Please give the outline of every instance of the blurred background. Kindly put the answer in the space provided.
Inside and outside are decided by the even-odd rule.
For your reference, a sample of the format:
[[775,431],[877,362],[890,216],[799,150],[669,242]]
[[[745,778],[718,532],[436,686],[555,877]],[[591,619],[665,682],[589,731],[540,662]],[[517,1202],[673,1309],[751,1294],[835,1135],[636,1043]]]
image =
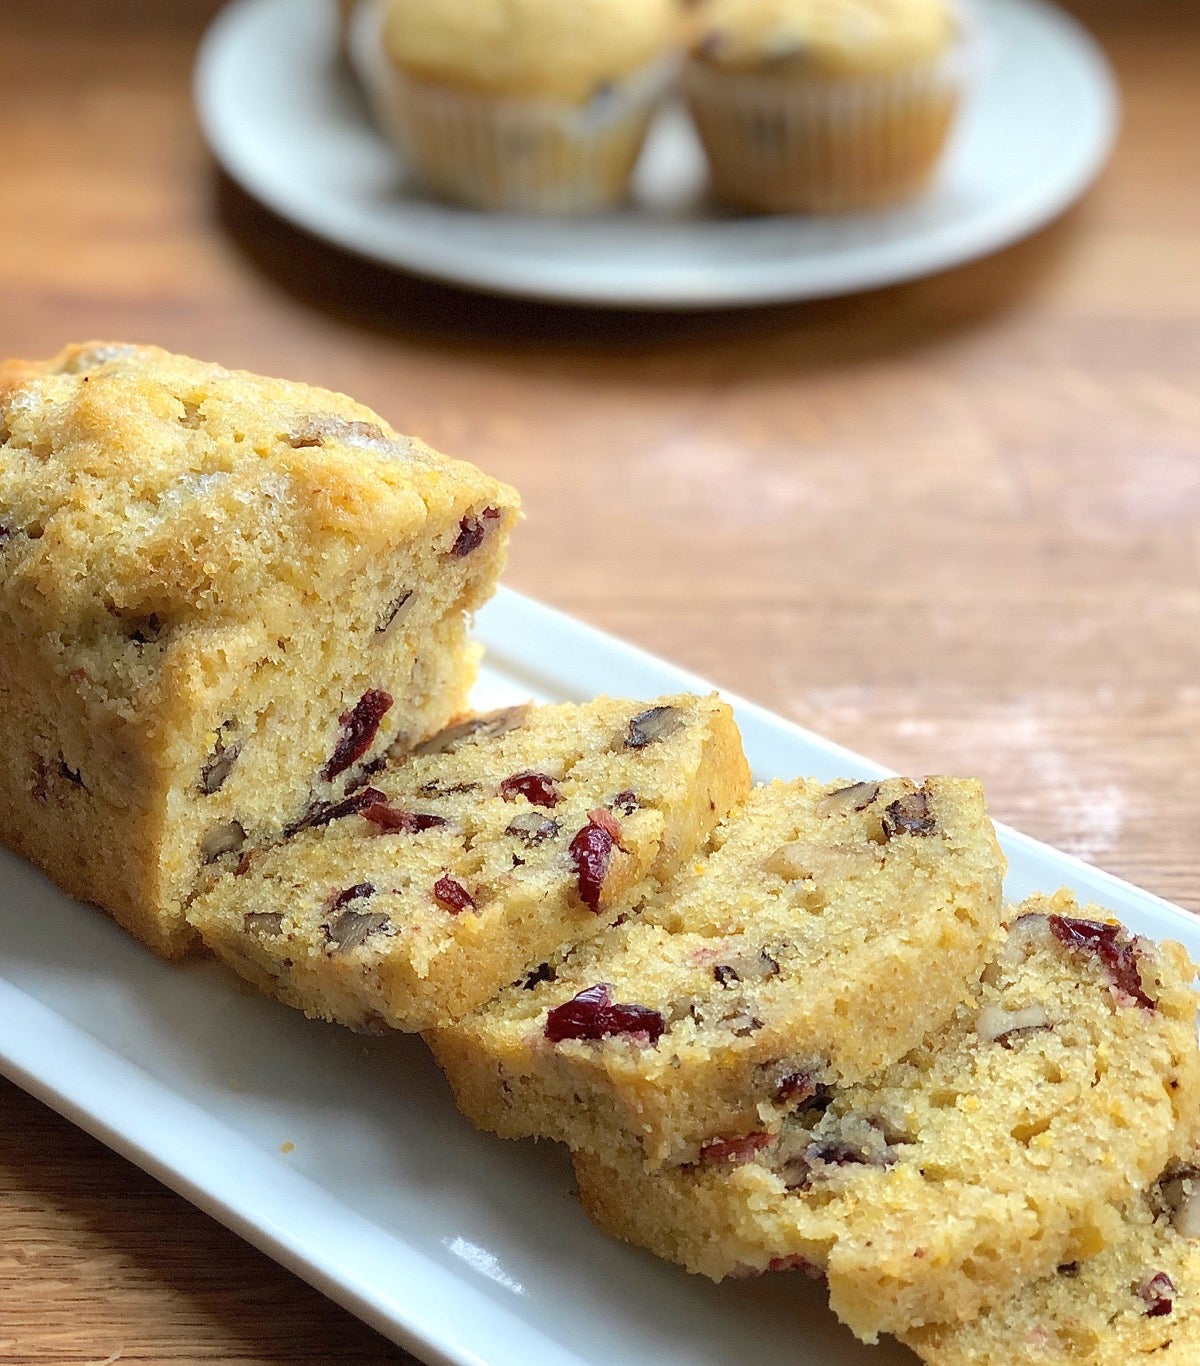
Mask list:
[[[1185,0],[1073,0],[1067,7],[1099,41],[1119,81],[1123,120],[1112,157],[1092,188],[1051,224],[989,256],[925,278],[847,297],[713,310],[601,308],[523,300],[430,281],[330,245],[261,205],[217,167],[201,133],[192,98],[193,62],[218,0],[4,0],[0,8],[0,346],[7,355],[49,356],[69,340],[128,339],[347,391],[441,450],[473,460],[521,489],[528,518],[515,537],[508,583],[900,771],[973,773],[985,780],[994,816],[1197,911],[1200,903],[1200,333],[1200,6]],[[395,1362],[409,1359],[223,1230],[5,1083],[0,1086],[0,1361],[126,1361]]]

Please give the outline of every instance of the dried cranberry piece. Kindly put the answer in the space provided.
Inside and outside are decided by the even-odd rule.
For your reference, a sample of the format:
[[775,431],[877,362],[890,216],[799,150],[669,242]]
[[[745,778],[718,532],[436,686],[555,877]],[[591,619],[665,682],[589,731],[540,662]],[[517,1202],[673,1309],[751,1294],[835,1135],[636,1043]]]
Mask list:
[[886,807],[882,822],[885,838],[890,839],[900,834],[916,836],[928,836],[936,832],[936,819],[930,808],[928,797],[924,790],[917,790],[892,802]]
[[367,786],[336,803],[318,803],[309,808],[301,819],[284,829],[282,838],[287,839],[304,830],[324,826],[337,819],[356,814],[380,804],[387,805],[387,795],[376,789]]
[[636,793],[630,788],[615,795],[610,804],[614,811],[619,811],[625,815],[630,815],[639,808],[640,803]]
[[482,543],[487,530],[483,521],[500,517],[500,510],[494,507],[487,507],[483,511],[480,519],[468,514],[460,520],[458,536],[450,552],[455,558],[462,558],[474,552]]
[[435,883],[433,891],[434,899],[445,909],[455,916],[465,911],[476,909],[476,903],[474,899],[463,885],[447,875],[442,877]]
[[615,1035],[641,1036],[650,1044],[656,1044],[664,1031],[665,1025],[662,1013],[642,1005],[614,1003],[611,997],[611,989],[607,984],[601,983],[582,991],[569,1001],[549,1010],[544,1028],[544,1036],[553,1043],[569,1040],[596,1040]]
[[432,813],[415,812],[390,806],[383,794],[376,794],[383,799],[366,806],[362,811],[363,817],[384,832],[418,833],[447,825],[447,819]]
[[351,901],[368,897],[374,894],[376,888],[369,882],[364,882],[334,893],[331,897],[326,907],[326,912],[331,913],[340,909]]
[[589,813],[589,821],[574,837],[568,849],[576,869],[580,899],[594,913],[599,914],[604,880],[610,866],[614,850],[617,846],[620,826],[609,812],[597,809]]
[[1136,1293],[1147,1306],[1143,1316],[1150,1317],[1160,1317],[1172,1313],[1176,1287],[1168,1274],[1160,1271],[1149,1277],[1136,1287]]
[[1047,917],[1053,935],[1067,947],[1097,954],[1110,974],[1119,1004],[1135,1004],[1153,1011],[1156,1003],[1145,993],[1138,967],[1138,956],[1133,944],[1118,925],[1055,915]]
[[740,976],[732,966],[724,965],[717,965],[711,970],[715,981],[722,986],[727,988],[733,983],[741,982]]
[[506,802],[518,796],[524,797],[532,805],[551,809],[558,804],[560,798],[554,777],[533,771],[523,771],[504,779],[499,785],[499,794]]
[[745,1135],[715,1138],[707,1141],[700,1146],[699,1161],[703,1164],[723,1164],[742,1165],[753,1159],[756,1154],[770,1142],[770,1135],[764,1132],[756,1131]]
[[342,732],[333,754],[324,768],[322,775],[328,782],[343,772],[366,752],[375,738],[382,718],[393,704],[393,696],[381,689],[369,689],[354,707],[339,717]]

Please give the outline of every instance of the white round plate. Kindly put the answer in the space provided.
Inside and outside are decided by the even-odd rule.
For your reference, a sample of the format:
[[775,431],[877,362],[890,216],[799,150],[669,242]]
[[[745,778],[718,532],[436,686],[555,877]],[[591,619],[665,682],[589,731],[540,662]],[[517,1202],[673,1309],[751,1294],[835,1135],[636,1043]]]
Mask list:
[[983,255],[1028,234],[1062,212],[1096,176],[1112,144],[1118,102],[1110,70],[1093,40],[1067,15],[1042,0],[978,0],[975,10],[983,40],[977,79],[936,184],[920,201],[903,209],[844,218],[731,216],[706,203],[703,155],[682,111],[666,110],[652,130],[628,210],[577,221],[474,212],[433,202],[407,186],[397,154],[369,122],[362,101],[335,55],[334,4],[303,0],[232,0],[215,20],[200,49],[194,84],[200,120],[215,155],[235,180],[279,215],[344,248],[395,267],[481,289],[544,299],[618,306],[693,308],[763,303],[837,295],[920,277]]

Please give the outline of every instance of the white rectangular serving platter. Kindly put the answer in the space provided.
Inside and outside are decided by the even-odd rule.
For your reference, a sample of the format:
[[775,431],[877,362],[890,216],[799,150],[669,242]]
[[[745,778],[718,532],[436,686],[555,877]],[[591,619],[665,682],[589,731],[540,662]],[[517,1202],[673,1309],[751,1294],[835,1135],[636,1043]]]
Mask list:
[[[470,1130],[417,1038],[365,1038],[310,1021],[245,989],[214,962],[172,966],[159,962],[100,914],[65,897],[31,866],[0,850],[0,1072],[149,1172],[423,1360],[465,1366],[894,1366],[914,1359],[895,1344],[863,1348],[831,1319],[819,1288],[795,1274],[716,1286],[605,1238],[589,1226],[572,1195],[569,1162],[554,1144],[505,1143]],[[580,700],[602,693],[646,697],[678,690],[708,690],[701,680],[516,594],[504,591],[479,615],[478,634],[488,651],[477,700],[484,707],[522,698]],[[1101,901],[1140,933],[1177,938],[1200,957],[1200,924],[1180,909],[1012,831],[1003,831],[1010,898],[1069,884],[1081,898]],[[874,776],[883,770],[748,703],[735,703],[755,776]]]

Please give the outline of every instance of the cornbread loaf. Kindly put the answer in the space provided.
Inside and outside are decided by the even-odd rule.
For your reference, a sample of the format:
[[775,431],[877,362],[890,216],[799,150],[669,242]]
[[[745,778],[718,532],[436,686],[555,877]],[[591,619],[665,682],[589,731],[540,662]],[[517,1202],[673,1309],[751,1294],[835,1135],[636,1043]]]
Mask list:
[[970,1319],[1058,1266],[1098,1252],[1120,1235],[1119,1205],[1137,1195],[1169,1162],[1191,1150],[1200,1083],[1191,964],[1181,946],[1130,937],[1093,907],[1082,913],[1067,894],[1025,902],[973,995],[941,1032],[870,1082],[847,1088],[807,1087],[778,1133],[746,1132],[709,1146],[695,1164],[646,1173],[635,1149],[616,1162],[580,1152],[574,1157],[584,1206],[601,1227],[713,1278],[801,1266],[827,1275],[832,1307],[860,1338]]
[[454,726],[409,754],[399,756],[338,807],[316,807],[281,846],[253,855],[193,904],[188,916],[214,951],[260,988],[314,1016],[361,1028],[421,1029],[456,1018],[573,944],[597,934],[691,856],[750,783],[732,711],[715,697],[677,696],[650,703],[600,699],[584,705],[520,706]]
[[1127,1206],[1116,1241],[1093,1258],[1061,1264],[1054,1273],[1023,1288],[978,1319],[964,1324],[924,1328],[905,1335],[906,1342],[931,1366],[1125,1366],[1145,1360],[1166,1366],[1193,1366],[1200,1361],[1200,1167],[1200,1153],[1193,1153],[1186,1164],[1169,1168],[1156,1183]]
[[49,872],[66,892],[99,904],[160,953],[174,956],[192,941],[183,906],[221,861],[276,838],[315,803],[339,801],[387,746],[428,736],[463,711],[476,668],[466,617],[492,593],[518,506],[515,491],[392,430],[376,414],[339,394],[219,368],[148,346],[72,346],[49,363],[10,362],[0,368],[0,705],[7,738],[0,770],[0,837]]
[[952,1013],[989,957],[1000,921],[1003,861],[978,782],[932,777],[919,787],[907,779],[856,783],[778,782],[760,789],[716,830],[709,855],[682,871],[644,910],[455,1025],[427,1036],[464,1112],[477,1125],[507,1137],[544,1136],[595,1152],[620,1151],[632,1140],[647,1164],[688,1161],[726,1134],[771,1127],[811,1086],[860,1081],[904,1054]]

